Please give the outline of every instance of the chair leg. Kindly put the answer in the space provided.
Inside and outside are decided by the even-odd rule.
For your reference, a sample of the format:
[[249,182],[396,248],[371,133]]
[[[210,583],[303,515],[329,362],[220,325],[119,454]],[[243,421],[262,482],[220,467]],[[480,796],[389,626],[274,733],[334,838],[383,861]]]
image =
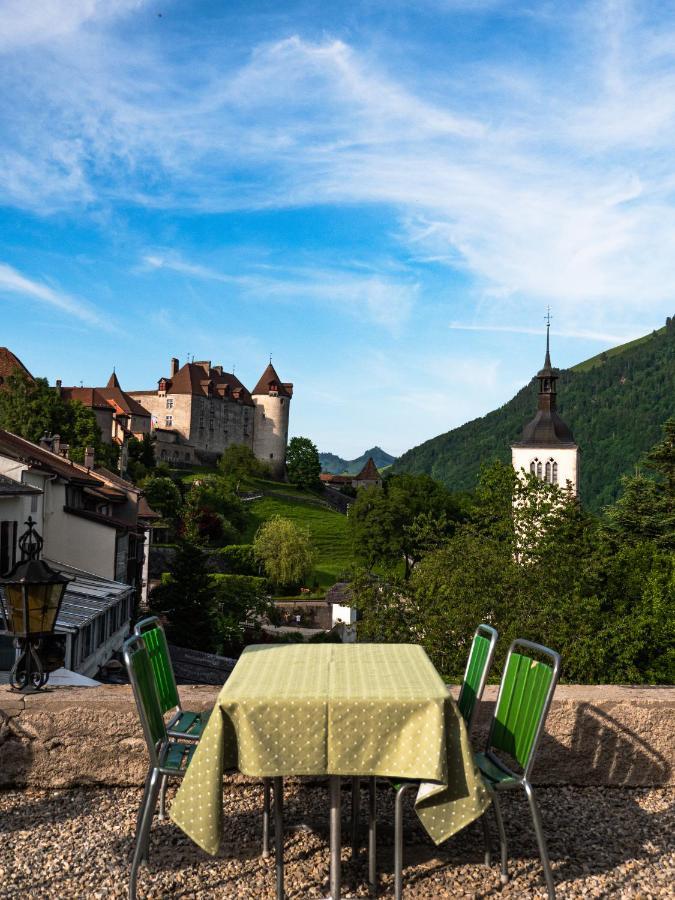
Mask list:
[[160,820],[164,820],[166,816],[166,795],[168,784],[168,775],[164,774],[162,778],[160,793],[159,818]]
[[508,849],[503,819],[500,802],[496,791],[492,791],[493,803],[493,807],[499,835],[501,860],[501,873],[500,878],[502,884],[507,884],[509,880],[508,869]]
[[405,793],[409,788],[418,786],[413,782],[402,785],[396,792],[395,805],[395,837],[394,858],[395,880],[395,900],[401,900],[402,896],[403,842],[403,798]]
[[356,859],[359,854],[358,832],[359,828],[360,794],[360,777],[353,777],[351,788],[351,847],[352,859]]
[[549,900],[555,900],[555,888],[552,871],[538,805],[534,793],[532,786],[528,781],[524,781],[523,785],[527,796],[531,812],[545,878]]
[[368,840],[368,876],[370,888],[372,896],[376,896],[377,892],[376,842],[376,829],[377,825],[376,808],[376,778],[372,776],[369,780],[369,817]]
[[271,801],[270,778],[263,778],[263,823],[262,846],[262,858],[268,858],[270,854],[269,845],[270,812],[271,808]]
[[491,857],[491,841],[487,819],[487,810],[481,817],[481,821],[483,833],[485,854],[484,859],[486,867],[491,867],[492,860]]
[[146,855],[151,826],[161,782],[161,774],[156,769],[151,772],[147,790],[142,807],[142,813],[136,838],[129,883],[129,900],[135,900],[136,896],[137,871],[142,858]]
[[276,886],[277,900],[284,900],[284,861],[283,857],[284,845],[283,818],[283,777],[274,777],[274,800],[275,822],[275,846],[276,868]]

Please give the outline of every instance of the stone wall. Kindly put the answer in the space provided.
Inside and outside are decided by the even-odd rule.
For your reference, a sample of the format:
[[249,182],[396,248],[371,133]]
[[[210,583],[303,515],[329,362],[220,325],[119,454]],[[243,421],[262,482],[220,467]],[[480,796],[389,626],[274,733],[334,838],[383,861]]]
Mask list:
[[[102,686],[98,688],[58,688],[25,697],[0,687],[0,786],[31,785],[42,787],[64,787],[85,784],[142,785],[147,765],[147,756],[130,688],[125,686]],[[675,687],[559,686],[551,711],[533,778],[536,783],[547,784],[652,786],[675,783]],[[219,688],[199,686],[179,688],[185,709],[211,709]],[[474,739],[474,746],[481,747],[497,691],[491,686],[486,692]]]

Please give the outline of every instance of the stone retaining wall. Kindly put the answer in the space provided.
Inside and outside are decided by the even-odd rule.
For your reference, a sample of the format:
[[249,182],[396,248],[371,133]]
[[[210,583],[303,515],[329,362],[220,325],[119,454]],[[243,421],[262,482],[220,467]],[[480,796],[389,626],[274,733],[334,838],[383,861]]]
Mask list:
[[[140,785],[146,776],[147,756],[130,688],[126,686],[103,686],[96,688],[57,688],[25,697],[0,687],[0,786],[31,785],[42,787],[65,787],[85,784]],[[675,783],[675,687],[592,686],[558,686],[533,778],[539,784],[654,786]],[[180,687],[185,709],[211,709],[219,690],[213,686]],[[485,695],[474,736],[474,746],[481,747],[496,697],[496,687],[489,687]]]

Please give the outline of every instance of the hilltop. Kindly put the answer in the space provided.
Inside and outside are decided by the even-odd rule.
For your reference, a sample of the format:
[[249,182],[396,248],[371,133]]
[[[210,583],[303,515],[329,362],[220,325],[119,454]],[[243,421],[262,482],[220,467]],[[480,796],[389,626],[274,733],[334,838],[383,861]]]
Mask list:
[[[597,511],[617,498],[621,475],[633,471],[640,458],[660,437],[662,424],[675,410],[675,321],[668,318],[666,326],[651,334],[611,349],[560,373],[558,388],[558,407],[561,415],[570,426],[581,449],[580,497],[586,506]],[[533,416],[537,402],[537,386],[535,378],[502,407],[407,451],[393,465],[391,472],[428,473],[455,491],[473,488],[481,464],[497,459],[510,462],[510,443],[518,440],[524,424]]]
[[322,472],[333,474],[357,474],[363,467],[370,456],[379,470],[380,469],[390,466],[397,458],[387,453],[379,447],[376,446],[371,449],[366,451],[359,457],[353,460],[346,460],[334,454],[328,452],[319,454],[319,458],[321,463]]

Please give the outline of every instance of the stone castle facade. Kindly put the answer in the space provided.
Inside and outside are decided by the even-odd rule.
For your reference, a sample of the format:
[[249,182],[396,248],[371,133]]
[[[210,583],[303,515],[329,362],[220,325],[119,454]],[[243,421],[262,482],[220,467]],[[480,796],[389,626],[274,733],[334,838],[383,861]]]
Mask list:
[[224,372],[221,366],[212,366],[211,361],[188,362],[181,366],[178,359],[172,358],[169,375],[159,379],[157,389],[149,391],[130,391],[129,395],[150,413],[153,433],[156,437],[156,459],[174,464],[213,463],[227,447],[238,444],[250,447],[257,458],[269,465],[275,476],[282,477],[285,469],[290,404],[294,386],[281,380],[270,362],[251,393],[233,373]]

